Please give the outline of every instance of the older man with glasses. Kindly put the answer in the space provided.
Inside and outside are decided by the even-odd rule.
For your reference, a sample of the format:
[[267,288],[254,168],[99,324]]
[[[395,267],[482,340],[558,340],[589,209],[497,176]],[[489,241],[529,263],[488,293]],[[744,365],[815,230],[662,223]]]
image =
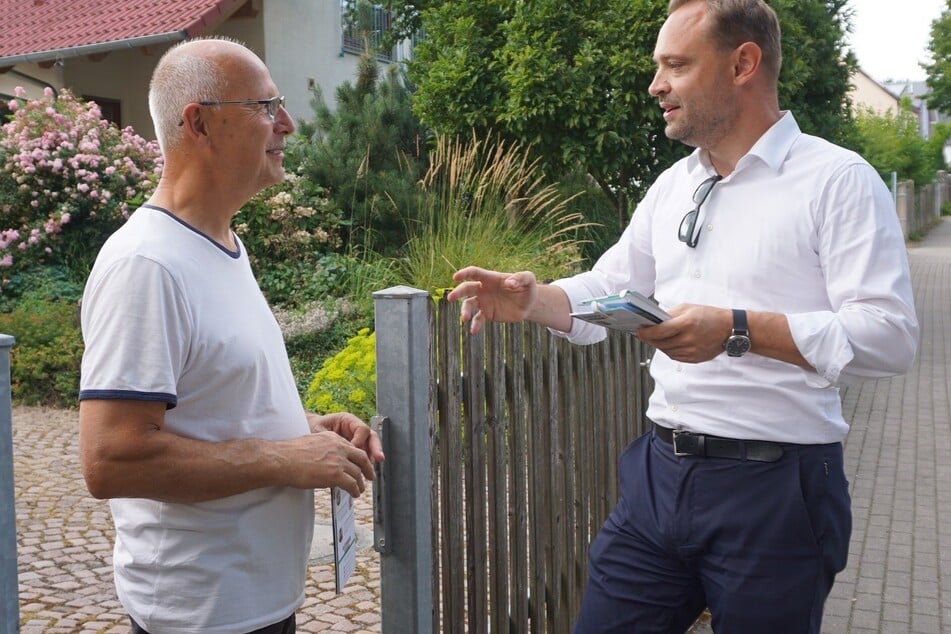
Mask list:
[[313,527],[313,489],[336,486],[358,497],[373,477],[373,462],[384,459],[378,437],[360,420],[348,413],[318,415],[304,411],[288,361],[282,334],[252,275],[246,251],[230,227],[234,216],[253,194],[283,179],[283,148],[295,126],[264,63],[244,45],[222,38],[192,40],[171,48],[159,61],[150,83],[149,106],[164,156],[163,174],[153,194],[103,246],[88,280],[82,302],[82,326],[85,345],[80,384],[80,454],[87,487],[96,498],[109,498],[116,529],[114,560],[117,594],[132,620],[132,632],[187,634],[294,633],[295,611],[301,605]]
[[851,527],[850,501],[843,466],[842,441],[849,429],[841,410],[838,386],[850,381],[903,373],[914,363],[918,328],[903,237],[889,192],[875,170],[858,155],[800,131],[792,113],[779,109],[777,85],[781,63],[780,28],[774,11],[761,0],[672,0],[653,53],[657,69],[649,90],[663,109],[667,135],[697,149],[662,173],[639,204],[627,229],[590,271],[549,284],[538,284],[531,272],[501,273],[470,267],[458,271],[450,300],[463,299],[462,315],[477,333],[486,321],[534,320],[580,344],[603,339],[603,328],[570,317],[588,299],[629,289],[653,296],[672,317],[659,325],[641,327],[636,336],[657,348],[650,369],[656,385],[647,409],[654,429],[627,447],[619,462],[620,500],[590,547],[588,580],[575,632],[684,632],[707,605],[717,632],[819,632],[824,603],[838,571],[845,566]]

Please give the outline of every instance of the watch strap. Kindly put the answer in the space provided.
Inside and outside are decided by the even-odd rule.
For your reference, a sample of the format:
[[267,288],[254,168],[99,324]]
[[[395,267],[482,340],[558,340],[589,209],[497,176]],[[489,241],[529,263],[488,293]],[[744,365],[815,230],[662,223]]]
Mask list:
[[747,315],[746,310],[736,309],[732,309],[733,317],[733,324],[732,335],[739,335],[748,336],[749,334]]

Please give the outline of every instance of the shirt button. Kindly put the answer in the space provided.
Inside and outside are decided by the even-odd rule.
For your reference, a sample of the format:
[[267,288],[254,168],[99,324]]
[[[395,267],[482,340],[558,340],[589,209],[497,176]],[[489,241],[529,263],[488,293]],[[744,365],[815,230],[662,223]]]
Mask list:
[[676,405],[671,405],[670,407],[671,411],[675,412],[678,411],[678,406]]
[[701,277],[701,272],[698,270],[697,270],[693,273],[693,277],[696,279],[700,279]]
[[676,368],[676,372],[681,373],[683,372],[683,366],[681,365],[677,365]]
[[706,225],[706,231],[712,231],[713,229],[713,225],[711,224]]

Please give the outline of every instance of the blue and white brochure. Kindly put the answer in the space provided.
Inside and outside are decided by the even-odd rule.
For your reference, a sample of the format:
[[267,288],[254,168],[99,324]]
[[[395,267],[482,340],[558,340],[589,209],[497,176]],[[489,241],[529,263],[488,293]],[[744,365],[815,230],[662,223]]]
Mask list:
[[636,291],[626,290],[617,294],[592,298],[581,303],[588,309],[571,313],[572,317],[610,328],[632,333],[642,326],[656,325],[671,317],[655,302]]

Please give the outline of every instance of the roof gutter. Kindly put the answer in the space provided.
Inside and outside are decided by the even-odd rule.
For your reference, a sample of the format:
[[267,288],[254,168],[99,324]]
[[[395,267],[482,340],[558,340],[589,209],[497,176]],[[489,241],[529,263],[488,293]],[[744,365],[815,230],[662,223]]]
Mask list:
[[121,40],[85,45],[74,47],[27,53],[19,55],[0,57],[0,67],[10,67],[23,63],[37,63],[53,61],[74,57],[110,52],[118,50],[138,48],[181,41],[187,39],[187,31],[180,30]]

